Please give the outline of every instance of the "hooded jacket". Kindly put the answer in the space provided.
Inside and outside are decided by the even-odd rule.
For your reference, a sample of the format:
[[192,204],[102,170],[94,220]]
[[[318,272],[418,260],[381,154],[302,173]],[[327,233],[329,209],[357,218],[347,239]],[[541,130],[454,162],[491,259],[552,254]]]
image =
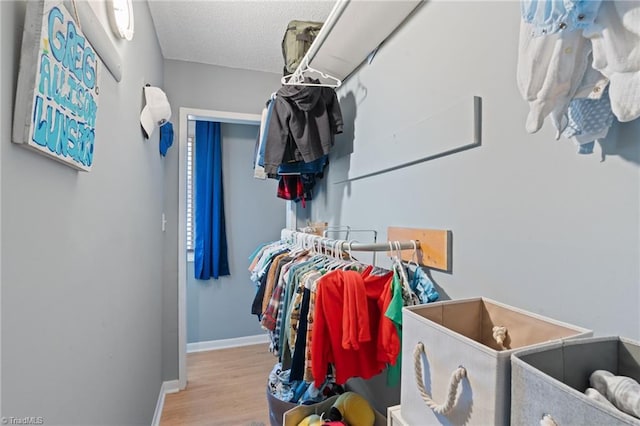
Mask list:
[[277,93],[273,112],[269,124],[266,143],[264,161],[265,172],[271,177],[277,176],[278,165],[286,162],[301,161],[308,163],[327,155],[334,143],[334,135],[342,133],[343,127],[342,115],[335,91],[328,87],[306,86],[283,86]]

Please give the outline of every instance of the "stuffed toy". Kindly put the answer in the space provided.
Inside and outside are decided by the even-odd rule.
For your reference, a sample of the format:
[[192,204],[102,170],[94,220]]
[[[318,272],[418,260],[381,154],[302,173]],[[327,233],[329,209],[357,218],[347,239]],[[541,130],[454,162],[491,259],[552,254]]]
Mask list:
[[374,426],[375,414],[368,401],[358,394],[353,392],[345,392],[337,398],[324,421],[342,421],[350,426]]
[[321,426],[323,425],[323,421],[322,417],[316,414],[311,414],[302,420],[298,425],[299,426]]

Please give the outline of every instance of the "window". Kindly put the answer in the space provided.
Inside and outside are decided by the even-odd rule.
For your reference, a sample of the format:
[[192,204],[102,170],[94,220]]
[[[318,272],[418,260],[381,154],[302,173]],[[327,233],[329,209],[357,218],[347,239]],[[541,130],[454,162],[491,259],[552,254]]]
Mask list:
[[193,180],[194,146],[194,137],[190,135],[187,139],[187,183],[186,181],[187,189],[186,193],[187,199],[186,226],[187,252],[193,252],[194,248],[194,218],[193,214],[194,208]]

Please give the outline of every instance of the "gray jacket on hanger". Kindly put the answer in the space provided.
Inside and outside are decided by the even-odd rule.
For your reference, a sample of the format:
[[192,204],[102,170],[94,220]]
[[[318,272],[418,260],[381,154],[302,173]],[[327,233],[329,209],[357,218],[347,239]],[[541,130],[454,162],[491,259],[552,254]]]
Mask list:
[[342,133],[343,127],[342,115],[335,91],[328,87],[306,86],[283,86],[277,93],[273,112],[268,126],[264,160],[265,172],[271,177],[275,177],[279,165],[286,162],[299,161],[310,162],[318,159],[328,154],[334,143],[334,135]]

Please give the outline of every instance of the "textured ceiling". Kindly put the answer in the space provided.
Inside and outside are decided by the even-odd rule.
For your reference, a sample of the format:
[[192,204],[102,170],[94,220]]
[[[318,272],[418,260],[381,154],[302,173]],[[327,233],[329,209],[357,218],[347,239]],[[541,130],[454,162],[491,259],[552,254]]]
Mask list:
[[334,5],[335,1],[314,1],[298,0],[282,1],[268,0],[256,1],[236,0],[232,1],[212,0],[181,1],[155,0],[148,0],[154,23],[163,55],[166,59],[172,59],[246,69],[281,73],[283,68],[281,42],[288,22],[294,19],[324,22]]

